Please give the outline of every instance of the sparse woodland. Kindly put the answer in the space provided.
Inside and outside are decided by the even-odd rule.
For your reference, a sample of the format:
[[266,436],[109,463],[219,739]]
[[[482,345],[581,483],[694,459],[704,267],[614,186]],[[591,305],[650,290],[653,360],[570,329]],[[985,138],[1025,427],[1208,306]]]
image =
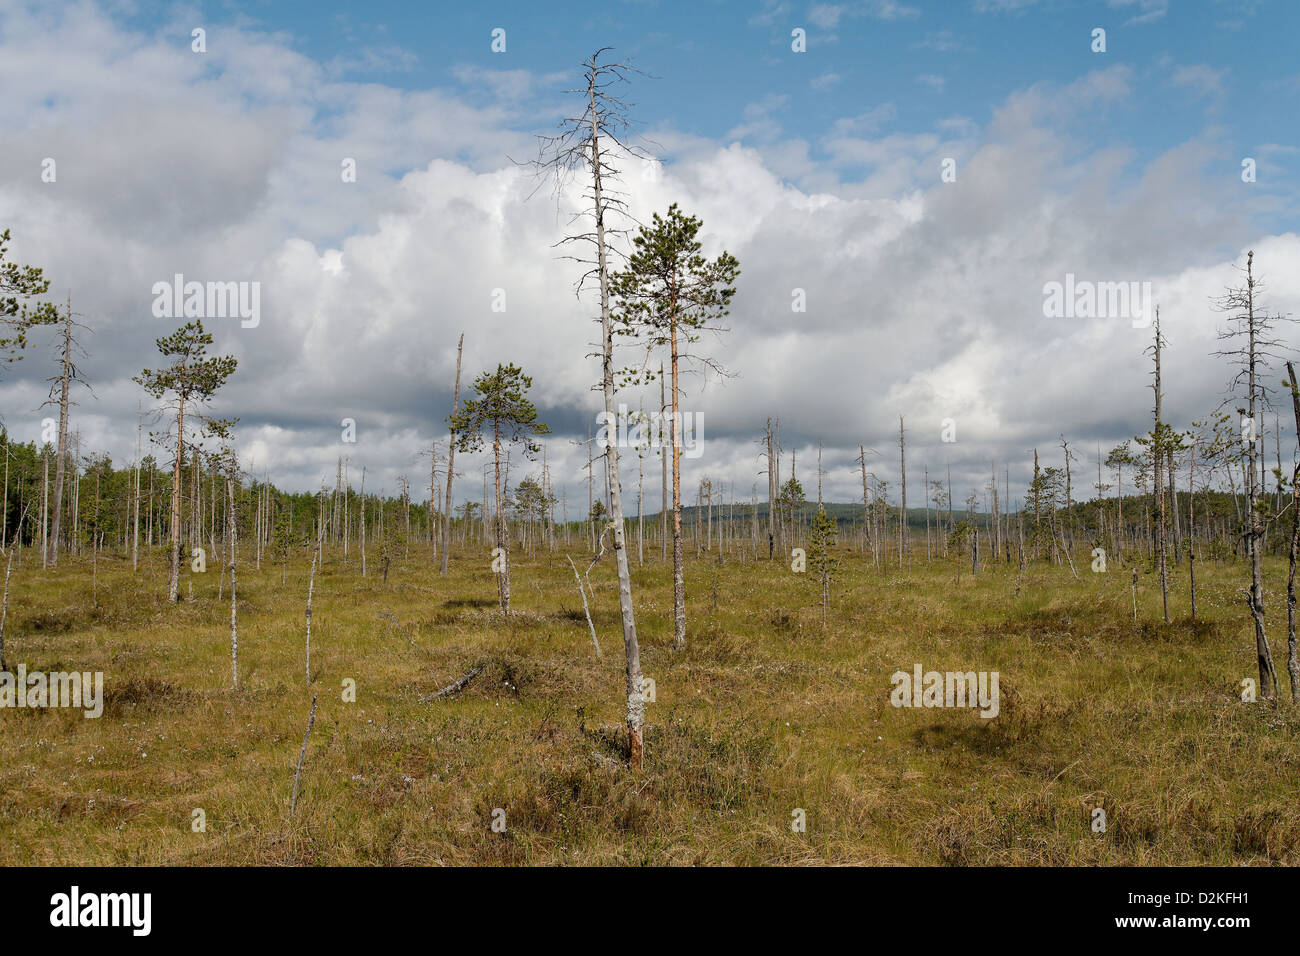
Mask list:
[[[0,661],[5,668],[103,670],[107,697],[102,721],[59,712],[0,713],[9,756],[0,769],[0,861],[31,863],[829,862],[1166,864],[1300,861],[1300,812],[1293,795],[1300,713],[1294,582],[1300,539],[1300,393],[1291,361],[1294,330],[1263,295],[1262,275],[1295,267],[1246,256],[1239,281],[1219,301],[1225,394],[1207,393],[1201,421],[1167,421],[1162,394],[1180,359],[1156,315],[1145,339],[1152,376],[1128,384],[1142,430],[1109,449],[1063,435],[1017,462],[991,461],[979,487],[954,487],[947,462],[910,455],[908,409],[865,409],[892,447],[858,447],[859,502],[824,501],[818,436],[781,437],[781,407],[754,418],[753,482],[683,481],[679,411],[703,377],[727,386],[713,343],[745,332],[745,265],[724,250],[704,253],[701,220],[675,204],[636,224],[619,164],[638,153],[618,91],[634,72],[601,50],[585,63],[569,120],[540,144],[538,188],[576,189],[581,207],[555,262],[577,286],[572,321],[591,324],[594,344],[582,367],[608,416],[632,395],[649,424],[640,443],[587,441],[586,501],[566,494],[546,455],[561,443],[533,405],[527,359],[502,346],[495,368],[461,368],[459,341],[453,404],[427,426],[428,471],[380,489],[354,453],[313,493],[279,488],[273,463],[255,473],[239,461],[240,370],[199,321],[160,331],[157,356],[141,355],[135,460],[114,461],[82,440],[77,416],[95,401],[93,319],[48,301],[50,281],[36,266],[11,262],[0,232],[0,351],[6,361],[50,362],[52,436],[23,443],[2,432]],[[987,723],[963,712],[899,713],[888,705],[889,674],[914,662],[1002,673],[1002,713]],[[83,838],[56,850],[41,834],[54,819]],[[192,807],[205,807],[209,830],[196,838],[188,824]],[[1112,820],[1105,840],[1088,828],[1095,806]],[[818,825],[794,834],[787,824],[796,806]],[[503,834],[486,825],[500,807],[510,822]]]

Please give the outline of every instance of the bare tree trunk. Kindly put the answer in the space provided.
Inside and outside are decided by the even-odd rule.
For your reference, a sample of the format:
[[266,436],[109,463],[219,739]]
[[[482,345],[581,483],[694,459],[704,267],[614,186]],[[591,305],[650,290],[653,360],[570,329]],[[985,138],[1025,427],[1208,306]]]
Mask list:
[[[1298,548],[1300,548],[1300,465],[1293,472],[1292,491],[1292,526],[1289,553],[1288,588],[1288,658],[1287,665],[1293,706],[1300,705],[1300,655],[1298,655],[1295,616],[1296,599],[1295,580]],[[1288,384],[1292,399],[1297,432],[1297,441],[1300,442],[1300,385],[1297,381],[1293,363],[1288,361],[1286,365],[1289,379]]]
[[1169,624],[1167,564],[1165,542],[1166,510],[1162,476],[1165,441],[1162,424],[1161,342],[1159,307],[1155,309],[1154,336],[1154,431],[1150,452],[1154,477],[1155,496],[1158,502],[1157,555],[1162,594],[1164,623]]
[[43,447],[42,452],[43,471],[42,492],[41,527],[42,568],[48,567],[49,548],[48,537],[48,511],[49,457]]
[[661,513],[660,530],[661,560],[666,563],[668,554],[668,452],[663,440],[664,436],[663,429],[664,416],[668,409],[665,396],[665,386],[664,367],[661,361],[659,380],[661,387],[661,405],[659,421],[660,435],[661,479]]
[[[169,544],[170,550],[170,562],[168,600],[173,603],[178,600],[180,552],[181,547],[180,528],[181,506],[181,476],[184,442],[184,416],[186,397],[185,393],[179,393],[177,401],[178,408],[177,425],[177,448],[173,471],[171,511],[171,523]],[[184,365],[182,365],[182,376],[184,373]]]
[[910,553],[907,540],[907,509],[904,426],[902,416],[900,416],[899,423],[901,496],[901,503],[899,537],[899,557],[900,569],[902,568],[905,555],[910,560]]
[[592,439],[589,429],[587,442],[588,454],[588,487],[589,507],[587,519],[589,541],[591,550],[594,555],[597,551],[597,538],[594,519],[594,465]]
[[27,507],[24,507],[20,515],[15,538],[9,545],[8,552],[2,605],[0,605],[0,671],[8,671],[5,653],[4,637],[7,620],[7,610],[14,554],[15,550],[21,547],[21,531],[27,512]]
[[767,421],[766,442],[769,502],[768,530],[769,544],[769,561],[773,556],[774,545],[776,538],[776,515],[777,477],[774,453],[774,442],[770,416]]
[[312,614],[312,602],[314,587],[314,576],[320,554],[324,531],[323,526],[318,532],[318,538],[316,547],[313,553],[313,558],[309,578],[309,588],[305,612],[306,624],[305,659],[305,668],[306,682],[309,687],[311,683],[310,654],[310,646]]
[[292,815],[296,807],[302,770],[309,737],[314,724],[317,700],[317,695],[313,695],[309,718],[297,766],[291,798],[290,813]]
[[643,511],[644,463],[643,455],[638,450],[638,500],[637,523],[638,566],[644,565],[644,544]]
[[1300,704],[1300,659],[1297,652],[1296,615],[1296,570],[1298,550],[1300,550],[1300,464],[1293,470],[1292,493],[1292,525],[1289,545],[1287,591],[1288,668],[1292,703],[1293,707]]
[[1175,463],[1173,449],[1169,448],[1167,452],[1167,459],[1168,479],[1167,486],[1170,503],[1172,542],[1172,551],[1175,564],[1180,563],[1181,539],[1181,530],[1176,485]]
[[[440,574],[445,576],[448,570],[450,539],[450,526],[453,504],[452,492],[453,488],[455,444],[456,436],[454,428],[451,428],[447,467],[445,503],[443,526]],[[453,404],[453,416],[457,415],[459,408],[459,389],[463,348],[463,331],[458,342],[457,368],[455,382]]]
[[60,362],[61,367],[60,382],[59,415],[53,519],[53,545],[50,564],[57,566],[62,524],[62,505],[67,449],[67,438],[69,394],[72,372],[72,316],[69,300],[65,317]]
[[231,646],[232,668],[232,689],[238,689],[238,648],[237,625],[236,580],[236,540],[237,530],[235,504],[232,479],[227,478],[229,512],[228,523],[230,539],[231,611]]
[[[780,481],[782,448],[779,437],[780,423],[779,417],[776,422],[775,431],[773,438],[774,444],[774,455],[772,463],[775,469],[774,480],[777,499],[779,500],[781,485]],[[788,548],[793,546],[792,542],[788,542],[785,536],[784,523],[779,514],[775,522],[776,536],[776,549],[779,553],[788,554]]]
[[[644,710],[643,684],[630,583],[630,573],[626,548],[618,444],[616,440],[607,443],[605,451],[607,466],[610,515],[613,527],[614,548],[625,649],[626,720],[629,738],[629,760],[634,769],[642,766]],[[605,217],[606,205],[602,178],[606,162],[601,155],[601,138],[604,113],[597,101],[597,89],[600,73],[595,54],[589,61],[588,80],[588,103],[590,127],[590,168],[593,184],[592,194],[601,303],[602,350],[602,387],[606,414],[616,423],[616,409],[614,388],[613,323],[610,309]],[[674,350],[673,364],[674,386],[674,411],[676,407],[676,355]],[[679,628],[678,635],[684,642],[684,630]]]
[[1194,441],[1191,449],[1189,485],[1189,517],[1187,543],[1187,551],[1189,563],[1191,618],[1194,623],[1197,617],[1196,582],[1195,571],[1196,550],[1195,545],[1195,514],[1194,510],[1195,492],[1195,470],[1196,442]]
[[678,443],[679,426],[678,387],[678,356],[677,325],[672,323],[670,339],[671,355],[672,426],[672,482],[674,593],[674,645],[679,650],[685,647],[686,633],[684,574],[684,562],[682,550],[681,506],[680,487],[680,449]]
[[[1262,590],[1262,542],[1264,531],[1259,510],[1258,443],[1252,434],[1249,444],[1247,489],[1248,513],[1248,547],[1251,564],[1251,585],[1246,598],[1255,629],[1261,696],[1267,698],[1274,696],[1275,671],[1265,629]],[[1253,251],[1248,254],[1247,306],[1248,314],[1248,356],[1249,419],[1253,430],[1258,419],[1256,403],[1257,327],[1253,297],[1254,288]]]
[[[1072,456],[1069,450],[1069,446],[1062,434],[1061,439],[1065,468],[1066,486],[1065,507],[1066,513],[1065,517],[1072,524],[1071,508],[1072,504],[1072,481],[1071,462]],[[1061,522],[1061,540],[1066,542],[1065,529],[1066,520]],[[1065,549],[1068,553],[1069,548],[1073,546],[1073,537],[1072,532]]]
[[132,551],[133,573],[138,572],[139,548],[140,501],[141,493],[141,435],[142,423],[138,418],[137,451],[134,472],[134,497],[133,540]]
[[6,570],[3,600],[3,605],[0,609],[0,671],[8,671],[5,655],[4,635],[6,626],[10,579],[12,570],[14,551],[20,542],[15,542],[9,549]]
[[[865,448],[860,443],[860,460],[863,491],[864,517],[864,524],[865,532],[871,553],[874,557],[875,551],[875,545],[871,527],[871,512],[869,502],[867,475],[865,467]],[[867,558],[864,551],[864,556],[870,565],[871,558]]]
[[494,518],[496,546],[499,550],[498,558],[501,562],[501,569],[497,577],[500,607],[504,616],[509,616],[510,606],[509,558],[501,505],[502,499],[500,443],[499,426],[494,426],[494,465],[495,511]]
[[566,558],[569,560],[579,587],[584,606],[584,610],[592,639],[597,659],[602,657],[601,651],[592,619],[586,594],[581,578],[573,561],[571,556],[566,554]]

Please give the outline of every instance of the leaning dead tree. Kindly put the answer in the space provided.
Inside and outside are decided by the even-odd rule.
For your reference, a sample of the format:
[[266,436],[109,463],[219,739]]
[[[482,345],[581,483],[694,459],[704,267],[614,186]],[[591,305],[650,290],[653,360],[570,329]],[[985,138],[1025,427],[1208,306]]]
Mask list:
[[296,769],[290,804],[290,815],[294,813],[299,792],[300,781],[309,737],[314,725],[317,701],[317,695],[313,695],[307,726]]
[[[619,155],[648,159],[643,152],[623,141],[629,125],[627,105],[610,91],[635,71],[628,64],[601,59],[609,48],[600,48],[583,63],[584,86],[568,91],[583,98],[583,110],[561,121],[558,134],[541,138],[537,169],[554,175],[558,194],[570,179],[582,179],[580,209],[573,218],[579,231],[565,237],[561,243],[587,250],[568,257],[588,267],[577,283],[577,295],[594,279],[599,293],[601,388],[607,421],[617,434],[613,348],[614,322],[611,313],[611,241],[627,232],[611,220],[627,220],[626,196],[617,189],[621,172],[615,162]],[[626,546],[617,438],[606,443],[609,505],[625,650],[626,719],[631,766],[642,766],[644,713],[643,684]]]
[[601,653],[599,644],[592,619],[586,594],[581,577],[573,561],[571,556],[566,555],[573,570],[574,575],[579,588],[584,607],[584,611],[595,650],[597,659],[601,658]]
[[[1227,327],[1219,331],[1218,339],[1238,343],[1239,347],[1215,353],[1227,357],[1238,369],[1229,383],[1230,400],[1245,401],[1236,409],[1241,418],[1241,440],[1247,457],[1246,480],[1247,513],[1243,533],[1251,569],[1251,584],[1245,592],[1247,606],[1254,624],[1261,696],[1267,698],[1275,695],[1276,673],[1265,630],[1262,576],[1262,554],[1265,531],[1260,470],[1262,433],[1257,425],[1261,411],[1270,407],[1270,391],[1264,383],[1270,361],[1284,345],[1274,336],[1274,317],[1261,310],[1258,300],[1264,284],[1253,276],[1253,254],[1252,250],[1247,256],[1243,285],[1229,288],[1217,301],[1217,309],[1227,315]],[[1236,391],[1244,388],[1244,395]]]

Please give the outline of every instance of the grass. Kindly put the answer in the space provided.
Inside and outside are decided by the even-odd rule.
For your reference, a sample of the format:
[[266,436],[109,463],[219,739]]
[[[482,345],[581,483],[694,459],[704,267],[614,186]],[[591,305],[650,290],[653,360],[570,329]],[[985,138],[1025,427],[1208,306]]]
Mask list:
[[[997,565],[975,576],[941,560],[880,574],[844,552],[829,622],[823,629],[816,582],[780,563],[688,559],[688,648],[672,651],[671,572],[656,560],[632,569],[644,673],[655,680],[642,773],[624,767],[622,650],[615,583],[608,558],[591,573],[593,614],[604,657],[596,659],[570,566],[562,556],[513,559],[514,616],[501,620],[487,554],[458,554],[442,580],[424,548],[415,549],[382,580],[374,568],[362,579],[357,558],[330,553],[315,582],[310,688],[302,661],[308,561],[255,569],[246,555],[239,566],[240,689],[230,690],[229,591],[217,601],[218,571],[182,576],[180,605],[158,600],[166,578],[161,552],[132,573],[129,558],[100,556],[98,607],[92,602],[89,564],[70,562],[42,573],[29,551],[14,574],[5,644],[11,669],[104,671],[106,705],[101,719],[83,719],[80,710],[0,710],[0,864],[961,864],[1295,864],[1300,862],[1300,714],[1288,703],[1242,703],[1240,681],[1255,676],[1253,637],[1239,593],[1245,566],[1198,561],[1200,621],[1188,619],[1185,564],[1174,572],[1172,625],[1160,625],[1158,582],[1142,569],[1135,626],[1127,569],[1094,575],[1080,554],[1078,582],[1065,567],[1031,564],[1018,593],[1016,567]],[[998,670],[1002,709],[989,721],[968,710],[892,708],[889,674],[917,663],[929,670]],[[1268,564],[1271,640],[1285,682],[1284,565]],[[296,813],[290,818],[289,798],[312,695],[320,695]],[[458,696],[419,702],[481,663],[484,671]],[[1105,833],[1090,830],[1093,808],[1106,810]],[[806,811],[807,832],[791,831],[795,808]],[[356,680],[356,703],[343,701],[344,679]],[[492,830],[495,810],[505,811],[505,832]],[[206,830],[193,829],[194,810],[203,810]]]

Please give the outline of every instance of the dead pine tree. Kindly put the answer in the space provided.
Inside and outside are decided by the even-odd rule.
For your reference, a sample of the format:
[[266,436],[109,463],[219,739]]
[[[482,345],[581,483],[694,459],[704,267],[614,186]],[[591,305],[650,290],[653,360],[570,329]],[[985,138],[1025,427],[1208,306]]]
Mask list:
[[777,490],[777,470],[774,457],[775,449],[771,418],[768,417],[765,435],[766,447],[769,510],[768,515],[768,542],[769,560],[773,560],[776,537],[776,522],[777,508],[776,504]]
[[24,506],[17,525],[18,530],[13,540],[9,542],[2,602],[0,606],[0,671],[8,671],[5,653],[5,646],[4,639],[7,620],[7,610],[9,601],[10,581],[13,565],[14,553],[17,548],[21,547],[21,530],[27,516],[29,506]]
[[53,536],[49,559],[50,566],[57,566],[63,525],[62,507],[64,496],[64,486],[68,453],[68,428],[69,408],[77,404],[70,399],[71,384],[78,383],[90,389],[77,364],[77,358],[86,358],[86,353],[76,338],[75,329],[89,331],[88,327],[77,321],[71,308],[69,299],[60,322],[61,326],[57,355],[59,363],[59,374],[46,380],[51,383],[49,397],[41,406],[57,404],[59,408],[52,524]]
[[[237,553],[236,542],[237,528],[233,478],[228,476],[226,480],[228,499],[229,566],[231,582],[231,651],[232,673],[232,690],[238,689],[238,645],[236,583],[236,559]],[[232,452],[230,459],[232,473],[234,470],[234,460]]]
[[[1288,557],[1288,658],[1287,663],[1293,707],[1300,706],[1300,658],[1298,654],[1295,616],[1296,602],[1296,588],[1295,583],[1298,552],[1300,552],[1300,463],[1294,467],[1291,484],[1292,496],[1291,504],[1292,518]],[[1298,443],[1300,440],[1300,385],[1292,362],[1287,361],[1288,380],[1284,383],[1288,388],[1292,401]]]
[[1162,421],[1162,405],[1163,399],[1161,369],[1162,353],[1165,343],[1160,330],[1160,310],[1157,306],[1154,313],[1154,325],[1153,344],[1145,351],[1153,356],[1153,408],[1154,426],[1149,435],[1136,438],[1139,443],[1146,446],[1152,465],[1157,513],[1156,544],[1156,560],[1161,587],[1164,624],[1169,624],[1166,530],[1167,517],[1163,478],[1166,453],[1170,446],[1169,426]]
[[1067,554],[1073,546],[1074,542],[1073,528],[1074,518],[1072,510],[1072,478],[1071,463],[1078,458],[1071,450],[1067,441],[1060,435],[1060,446],[1063,452],[1065,481],[1064,490],[1064,503],[1066,520],[1062,522],[1061,534],[1062,540],[1066,540],[1066,524],[1069,530],[1068,543],[1065,547]]
[[1195,521],[1195,463],[1197,451],[1197,442],[1194,436],[1190,452],[1190,461],[1187,550],[1189,577],[1191,618],[1194,623],[1197,619],[1197,599],[1195,565],[1196,558],[1195,537],[1196,532]]
[[[446,474],[445,505],[442,530],[442,551],[439,575],[446,576],[448,569],[450,542],[450,522],[452,511],[452,500],[456,435],[453,427],[449,431],[449,444]],[[459,413],[459,394],[464,335],[462,331],[458,342],[457,361],[453,400],[452,420]],[[364,537],[364,519],[362,532]]]
[[907,513],[907,495],[905,457],[905,441],[903,416],[899,416],[899,424],[900,468],[901,494],[899,540],[899,564],[901,570],[906,556],[910,566],[910,552],[907,537],[908,526]]
[[666,563],[668,558],[668,489],[669,485],[668,472],[668,443],[664,425],[668,411],[668,405],[665,396],[665,381],[664,368],[661,361],[659,372],[660,392],[660,412],[657,426],[659,438],[659,453],[661,461],[661,504],[660,527],[661,560]]
[[0,672],[8,670],[5,654],[4,636],[7,619],[7,610],[9,601],[10,581],[12,572],[14,551],[19,544],[16,540],[9,546],[6,564],[6,569],[3,594],[3,602],[0,606]]
[[[361,557],[361,572],[363,579],[366,575],[367,571],[366,538],[366,514],[365,475],[366,469],[363,465],[359,494],[360,522],[359,534]],[[444,555],[447,553],[444,548]]]
[[1254,625],[1261,697],[1275,697],[1276,673],[1265,630],[1262,575],[1262,555],[1265,533],[1261,497],[1259,434],[1259,416],[1270,403],[1264,375],[1282,343],[1274,337],[1274,318],[1265,312],[1257,300],[1264,286],[1253,274],[1253,251],[1249,251],[1243,272],[1244,284],[1227,289],[1216,304],[1218,310],[1226,315],[1227,326],[1217,333],[1220,340],[1239,343],[1239,347],[1215,353],[1228,359],[1238,369],[1229,383],[1229,392],[1244,387],[1244,404],[1236,409],[1241,418],[1241,436],[1246,454],[1246,525],[1243,532],[1251,569],[1250,587],[1244,590],[1248,609]]
[[309,737],[314,725],[317,701],[317,695],[313,695],[307,726],[296,769],[290,804],[290,815],[294,813],[298,796],[302,771]]
[[866,543],[869,547],[863,547],[864,559],[869,567],[872,562],[876,547],[872,530],[872,515],[869,496],[868,477],[865,462],[866,451],[864,446],[860,444],[860,455],[858,461],[860,465],[863,491],[864,524]]
[[305,652],[305,670],[306,682],[309,687],[311,683],[310,654],[310,647],[312,616],[312,603],[314,587],[314,577],[320,554],[324,531],[323,524],[318,532],[317,544],[313,550],[313,556],[309,579],[309,588],[307,597],[305,613],[306,627]]
[[[614,356],[615,323],[611,308],[611,240],[625,232],[612,220],[627,217],[625,201],[617,188],[621,172],[615,162],[620,154],[648,158],[623,140],[629,121],[625,104],[610,89],[634,72],[628,64],[602,59],[608,47],[595,51],[583,64],[584,84],[571,92],[582,98],[582,110],[562,121],[559,134],[542,139],[539,166],[557,174],[557,186],[565,176],[581,176],[583,187],[579,220],[590,223],[561,241],[590,250],[572,257],[587,267],[575,289],[580,297],[587,282],[594,279],[599,299],[600,350],[601,371],[599,384],[607,422],[617,431]],[[626,543],[618,442],[613,440],[605,448],[609,512],[625,649],[625,683],[630,764],[637,769],[642,765],[644,708],[640,662]]]

